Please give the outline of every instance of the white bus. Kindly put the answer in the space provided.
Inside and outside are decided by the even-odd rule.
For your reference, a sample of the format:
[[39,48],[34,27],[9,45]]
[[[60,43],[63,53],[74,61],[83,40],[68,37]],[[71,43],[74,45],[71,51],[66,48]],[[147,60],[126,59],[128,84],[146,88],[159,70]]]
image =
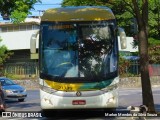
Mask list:
[[[125,32],[117,27],[115,17],[111,10],[107,7],[93,6],[80,6],[78,7],[66,7],[50,9],[46,11],[41,18],[40,31],[32,36],[31,43],[31,56],[33,59],[37,57],[39,58],[39,69],[40,91],[40,101],[42,110],[46,110],[77,109],[96,109],[100,108],[104,109],[109,108],[116,108],[118,105],[118,85],[119,81],[118,70],[118,30],[120,35],[121,43],[121,48],[126,48],[126,41]],[[39,51],[40,52],[36,53],[36,35],[39,34]]]

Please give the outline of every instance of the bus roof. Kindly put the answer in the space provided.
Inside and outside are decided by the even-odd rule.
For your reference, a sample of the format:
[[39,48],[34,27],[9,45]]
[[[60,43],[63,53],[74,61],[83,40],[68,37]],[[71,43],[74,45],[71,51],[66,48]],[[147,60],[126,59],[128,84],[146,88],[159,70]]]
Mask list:
[[110,8],[106,7],[98,6],[76,6],[74,7],[65,7],[57,8],[46,10],[41,19],[41,21],[51,21],[49,22],[53,21],[58,22],[58,21],[62,22],[69,21],[93,21],[106,20],[110,20],[115,19],[115,17]]

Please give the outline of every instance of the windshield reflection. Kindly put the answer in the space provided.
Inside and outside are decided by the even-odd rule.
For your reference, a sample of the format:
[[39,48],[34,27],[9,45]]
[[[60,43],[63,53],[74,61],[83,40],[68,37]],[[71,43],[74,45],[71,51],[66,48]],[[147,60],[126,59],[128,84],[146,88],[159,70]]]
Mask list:
[[113,72],[117,72],[117,43],[115,39],[114,33],[114,29],[113,25],[109,25],[107,22],[99,23],[93,22],[95,23],[77,24],[62,24],[64,23],[58,24],[45,24],[42,26],[43,30],[42,35],[42,53],[41,60],[42,58],[41,67],[42,73],[44,73],[53,76],[57,76],[66,78],[69,77],[97,78],[101,76],[106,77],[111,73]]

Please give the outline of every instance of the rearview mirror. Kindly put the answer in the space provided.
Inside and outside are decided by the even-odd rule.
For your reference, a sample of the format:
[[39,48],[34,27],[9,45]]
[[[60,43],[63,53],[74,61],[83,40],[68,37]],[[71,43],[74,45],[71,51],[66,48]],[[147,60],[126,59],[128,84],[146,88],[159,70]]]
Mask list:
[[118,28],[118,30],[120,38],[121,49],[126,49],[127,47],[126,35],[124,29],[122,28]]
[[37,31],[36,32],[32,34],[30,41],[30,49],[31,55],[31,59],[38,59],[38,53],[36,53],[36,42],[39,37],[39,30]]
[[36,43],[37,37],[39,33],[39,30],[37,31],[36,32],[32,34],[30,41],[30,52],[32,53],[36,53]]

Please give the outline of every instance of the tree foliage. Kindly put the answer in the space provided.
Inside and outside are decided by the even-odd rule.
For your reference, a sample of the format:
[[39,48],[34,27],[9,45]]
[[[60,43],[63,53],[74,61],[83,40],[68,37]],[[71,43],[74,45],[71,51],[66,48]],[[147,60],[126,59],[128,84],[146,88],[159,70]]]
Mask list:
[[[10,58],[11,55],[13,55],[13,52],[10,52],[5,45],[2,45],[0,44],[0,77],[3,73],[3,67],[2,66],[5,61]],[[0,42],[1,44],[2,39],[0,37]]]
[[31,9],[34,9],[33,6],[35,3],[40,2],[42,1],[40,0],[0,0],[0,12],[3,17],[10,17],[12,21],[12,22],[17,23],[21,22],[22,21],[26,18],[28,14],[32,14],[28,11]]
[[119,57],[119,74],[122,75],[123,75],[127,72],[126,69],[130,67],[131,63],[129,60],[127,60],[124,58],[123,57],[121,54]]
[[[2,65],[6,60],[7,59],[11,58],[10,57],[13,53],[9,51],[5,45],[1,45],[0,48],[0,65]],[[2,41],[0,38],[0,43]]]
[[148,49],[149,53],[149,63],[152,64],[160,64],[160,40],[155,39],[153,38],[149,38],[149,45]]

